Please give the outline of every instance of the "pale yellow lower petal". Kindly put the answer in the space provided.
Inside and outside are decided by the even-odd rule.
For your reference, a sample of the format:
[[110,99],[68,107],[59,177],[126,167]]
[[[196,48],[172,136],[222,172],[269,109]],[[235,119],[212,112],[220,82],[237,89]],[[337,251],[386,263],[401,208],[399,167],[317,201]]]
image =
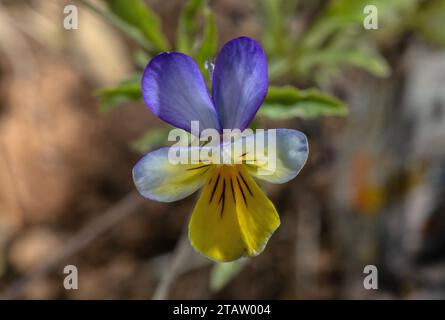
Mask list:
[[[210,166],[202,163],[194,164],[174,164],[170,162],[169,155],[170,148],[167,147],[156,150],[149,153],[138,162],[133,169],[133,176],[134,182],[139,192],[145,197],[154,200],[164,202],[170,202],[182,199],[197,191],[204,185],[208,178]],[[192,149],[187,148],[183,148],[188,152]]]

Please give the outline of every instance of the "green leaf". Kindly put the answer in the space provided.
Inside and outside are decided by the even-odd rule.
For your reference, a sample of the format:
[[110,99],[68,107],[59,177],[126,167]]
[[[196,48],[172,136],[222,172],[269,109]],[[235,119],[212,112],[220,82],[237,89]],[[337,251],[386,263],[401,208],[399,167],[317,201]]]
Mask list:
[[334,97],[321,92],[317,89],[300,90],[294,87],[288,86],[283,87],[269,87],[268,94],[263,105],[259,110],[258,115],[274,119],[285,119],[294,117],[309,118],[314,118],[320,116],[334,115],[341,116],[347,115],[348,111],[344,103]]
[[112,12],[121,19],[127,23],[137,28],[149,42],[153,50],[160,51],[168,51],[168,42],[162,32],[160,20],[156,13],[151,10],[149,6],[145,4],[142,0],[105,0]]
[[199,21],[198,17],[202,9],[205,4],[205,0],[189,0],[184,7],[181,13],[179,20],[177,32],[177,50],[184,53],[191,54],[193,48],[194,40],[199,30]]
[[386,61],[381,55],[376,52],[371,52],[359,50],[343,53],[339,56],[338,62],[348,64],[365,70],[374,75],[378,77],[387,77],[390,75],[391,71],[390,67]]
[[357,21],[350,17],[346,16],[334,16],[332,17],[327,17],[323,19],[319,18],[315,24],[304,34],[299,45],[306,49],[320,49],[325,41],[334,35],[339,35],[344,37],[351,36],[346,34],[345,30],[353,27],[357,25]]
[[106,112],[118,106],[122,103],[128,101],[136,101],[141,99],[142,95],[139,81],[139,77],[135,77],[135,78],[121,82],[120,84],[114,87],[104,88],[97,91],[96,94],[100,99],[100,112]]
[[[375,0],[371,1],[367,0],[337,0],[335,1],[329,1],[320,14],[316,16],[314,21],[306,31],[299,43],[299,46],[317,50],[322,48],[333,36],[348,38],[353,41],[358,40],[364,37],[368,37],[368,45],[374,42],[371,40],[390,40],[388,37],[398,34],[403,28],[404,24],[416,10],[419,0]],[[366,30],[363,26],[364,18],[368,15],[364,13],[364,8],[368,5],[374,5],[378,11],[378,24],[379,28],[376,30]],[[349,32],[352,29],[356,30],[354,35]]]
[[152,129],[147,132],[141,137],[132,143],[131,148],[135,151],[141,154],[145,154],[149,151],[155,148],[161,147],[167,141],[168,133],[170,129],[168,128],[156,128]]
[[108,10],[104,10],[99,6],[89,1],[91,0],[77,0],[82,4],[90,10],[96,14],[104,19],[112,25],[130,37],[134,40],[143,48],[147,50],[152,50],[153,46],[144,36],[140,30],[136,27],[126,22],[112,12]]
[[379,77],[386,77],[390,75],[391,69],[386,60],[378,53],[367,48],[349,49],[338,49],[334,48],[332,49],[320,50],[311,54],[306,54],[300,57],[299,65],[300,71],[304,74],[310,73],[314,67],[318,67],[321,69],[334,66],[337,67],[353,66],[367,71],[373,75]]
[[211,271],[210,278],[210,287],[211,291],[216,292],[224,288],[242,269],[245,265],[248,260],[242,258],[232,262],[220,263],[216,263],[213,267]]

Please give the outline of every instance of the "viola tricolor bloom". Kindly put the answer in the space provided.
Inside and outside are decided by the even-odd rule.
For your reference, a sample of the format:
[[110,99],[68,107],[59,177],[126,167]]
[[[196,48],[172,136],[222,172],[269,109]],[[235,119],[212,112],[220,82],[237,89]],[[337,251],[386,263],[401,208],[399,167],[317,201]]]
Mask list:
[[[138,191],[146,198],[163,202],[170,202],[182,199],[203,188],[189,222],[189,238],[192,245],[198,252],[216,261],[232,261],[244,256],[255,256],[263,250],[268,240],[280,223],[279,216],[273,204],[258,186],[256,179],[274,183],[284,183],[294,178],[305,164],[308,154],[307,140],[304,134],[296,130],[286,129],[276,129],[275,167],[273,172],[259,174],[258,168],[265,165],[258,162],[232,164],[206,163],[172,164],[169,160],[169,146],[148,153],[133,168],[133,178]],[[163,121],[190,132],[192,121],[198,121],[201,129],[214,128],[222,135],[224,129],[246,129],[266,97],[268,86],[267,60],[262,47],[255,41],[245,36],[230,41],[224,45],[216,59],[212,79],[212,95],[208,93],[205,81],[197,65],[191,57],[178,52],[162,53],[153,58],[146,67],[141,80],[143,98],[151,111]]]

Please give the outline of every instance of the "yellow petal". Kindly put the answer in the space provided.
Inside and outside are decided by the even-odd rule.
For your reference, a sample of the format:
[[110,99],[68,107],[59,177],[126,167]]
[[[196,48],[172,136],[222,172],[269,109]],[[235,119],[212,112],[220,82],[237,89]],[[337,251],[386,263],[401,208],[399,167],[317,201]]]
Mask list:
[[244,256],[253,256],[259,254],[264,248],[270,236],[278,227],[280,223],[278,214],[273,204],[258,186],[243,165],[232,166],[223,165],[221,166],[212,166],[209,180],[204,187],[192,215],[189,226],[189,238],[194,248],[205,256],[217,261],[232,261]]

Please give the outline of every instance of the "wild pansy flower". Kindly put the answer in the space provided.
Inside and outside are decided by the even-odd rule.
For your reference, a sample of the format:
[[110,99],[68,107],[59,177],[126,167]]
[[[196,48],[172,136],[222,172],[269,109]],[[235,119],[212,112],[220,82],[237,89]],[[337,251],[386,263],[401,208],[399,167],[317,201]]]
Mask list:
[[[257,162],[234,164],[203,163],[173,164],[169,161],[169,147],[158,149],[147,154],[134,167],[133,176],[136,187],[144,197],[161,202],[171,202],[185,198],[201,188],[202,190],[189,222],[189,238],[193,247],[202,254],[216,261],[231,261],[244,256],[255,256],[263,250],[268,240],[280,223],[279,216],[273,204],[258,186],[255,179],[276,183],[284,183],[294,178],[306,162],[308,151],[307,139],[303,133],[289,129],[276,129],[276,168],[267,174],[259,174],[258,168],[267,170],[263,163]],[[197,65],[191,57],[177,52],[159,54],[150,61],[143,74],[141,82],[143,98],[151,111],[161,119],[170,124],[190,132],[192,121],[199,121],[200,129],[215,128],[221,135],[224,129],[246,129],[266,97],[268,86],[267,60],[262,47],[255,41],[245,36],[230,41],[224,45],[216,59],[212,79],[212,95],[208,93],[205,81]]]

